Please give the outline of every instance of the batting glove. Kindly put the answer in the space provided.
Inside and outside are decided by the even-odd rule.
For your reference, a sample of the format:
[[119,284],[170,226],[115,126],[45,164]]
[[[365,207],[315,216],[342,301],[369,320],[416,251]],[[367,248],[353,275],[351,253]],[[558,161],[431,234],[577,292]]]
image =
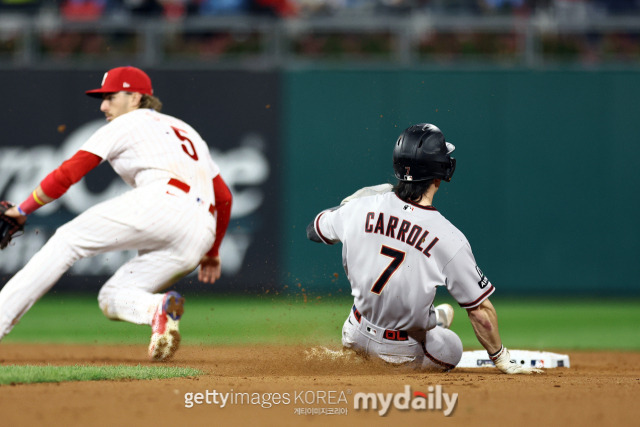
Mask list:
[[515,360],[512,360],[509,352],[507,348],[501,347],[500,351],[493,355],[489,355],[489,356],[497,368],[502,372],[506,374],[522,374],[543,373],[543,370],[533,367],[518,364]]

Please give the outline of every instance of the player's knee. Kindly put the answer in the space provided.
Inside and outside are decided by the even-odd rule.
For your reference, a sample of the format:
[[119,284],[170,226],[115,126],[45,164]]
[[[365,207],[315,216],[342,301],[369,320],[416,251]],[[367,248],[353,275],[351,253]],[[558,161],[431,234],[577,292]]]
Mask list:
[[435,368],[445,370],[450,370],[458,364],[462,356],[463,348],[461,340],[457,334],[449,329],[445,329],[440,327],[437,327],[427,332],[425,347],[425,359],[422,367],[431,368]]
[[103,286],[100,290],[98,294],[98,303],[100,308],[106,317],[110,319],[116,319],[117,317],[111,308],[114,305],[110,304],[111,299],[112,301],[111,291],[108,286]]
[[444,333],[445,333],[447,337],[447,341],[448,345],[446,346],[445,355],[446,361],[455,367],[460,361],[462,356],[463,350],[463,345],[461,340],[459,336],[454,332],[448,329],[444,329]]

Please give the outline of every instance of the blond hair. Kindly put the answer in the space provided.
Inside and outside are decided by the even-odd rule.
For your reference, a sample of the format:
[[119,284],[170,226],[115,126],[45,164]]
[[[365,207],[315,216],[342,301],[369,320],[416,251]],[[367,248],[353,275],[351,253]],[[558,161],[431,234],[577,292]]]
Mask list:
[[145,109],[145,108],[157,110],[155,111],[160,112],[162,108],[162,102],[156,97],[151,95],[143,94],[139,104],[139,108]]

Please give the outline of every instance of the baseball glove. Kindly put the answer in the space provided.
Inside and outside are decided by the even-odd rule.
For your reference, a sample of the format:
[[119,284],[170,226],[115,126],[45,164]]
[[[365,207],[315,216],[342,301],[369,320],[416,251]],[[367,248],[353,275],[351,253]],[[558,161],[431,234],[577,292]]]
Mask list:
[[0,250],[5,248],[9,244],[16,233],[24,231],[24,224],[20,224],[16,218],[10,217],[5,215],[6,210],[16,205],[6,201],[0,201]]

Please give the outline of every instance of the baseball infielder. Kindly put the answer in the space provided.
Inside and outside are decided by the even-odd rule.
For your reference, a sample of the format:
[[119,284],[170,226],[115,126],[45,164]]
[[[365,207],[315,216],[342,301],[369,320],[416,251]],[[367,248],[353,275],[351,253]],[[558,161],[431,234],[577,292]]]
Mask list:
[[450,153],[456,148],[446,140],[440,129],[431,124],[417,124],[406,129],[394,145],[393,166],[398,182],[395,188],[387,184],[362,189],[343,200],[340,206],[320,212],[306,229],[309,240],[329,244],[343,242],[343,264],[351,285],[354,304],[342,330],[342,346],[397,364],[408,364],[418,368],[448,370],[453,369],[461,359],[463,347],[460,338],[449,328],[453,318],[453,309],[448,303],[433,307],[437,286],[445,286],[454,299],[467,311],[477,337],[499,369],[508,374],[539,372],[539,370],[512,362],[508,350],[503,347],[499,334],[496,312],[488,298],[496,290],[477,265],[468,242],[464,235],[433,207],[432,201],[442,181],[450,181],[457,163]]
[[27,216],[41,206],[62,196],[70,186],[103,161],[107,160],[113,168],[133,189],[120,196],[94,206],[58,229],[48,242],[0,291],[0,339],[6,335],[33,304],[46,293],[69,268],[79,259],[110,251],[136,249],[139,254],[121,267],[102,287],[98,295],[99,306],[108,318],[153,326],[148,356],[153,360],[164,360],[173,356],[180,342],[178,323],[183,313],[184,298],[176,292],[159,293],[200,265],[199,280],[213,284],[221,275],[221,266],[218,252],[229,222],[232,196],[210,155],[208,146],[195,129],[183,121],[159,112],[162,104],[153,94],[151,80],[142,70],[132,67],[118,67],[105,73],[101,87],[86,92],[89,96],[102,98],[101,108],[108,123],[93,134],[76,154],[47,176],[25,201],[5,212],[25,223]]

